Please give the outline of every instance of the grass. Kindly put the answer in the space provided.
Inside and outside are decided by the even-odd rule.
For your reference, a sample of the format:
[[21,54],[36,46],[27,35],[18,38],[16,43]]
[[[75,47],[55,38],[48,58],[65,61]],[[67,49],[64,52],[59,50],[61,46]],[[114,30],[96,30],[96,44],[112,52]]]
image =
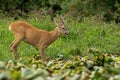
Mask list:
[[[79,22],[72,20],[68,20],[67,22],[67,26],[70,32],[70,35],[68,36],[62,36],[52,44],[50,45],[46,51],[47,56],[49,57],[49,56],[53,59],[57,57],[58,54],[64,55],[65,58],[70,58],[75,55],[92,55],[87,53],[89,48],[94,48],[99,50],[101,54],[102,53],[115,54],[120,52],[120,29],[119,24],[115,24],[114,22],[109,23],[105,23],[101,21],[99,22],[98,22],[93,19],[85,19],[84,21],[80,22]],[[7,61],[11,59],[12,59],[12,57],[10,51],[10,47],[9,47],[11,43],[14,38],[12,33],[8,30],[9,23],[10,23],[15,20],[7,19],[3,19],[5,20],[0,20],[0,60]],[[23,20],[30,23],[38,28],[48,30],[52,30],[56,27],[55,26],[54,22],[53,22],[48,19],[47,18],[42,20],[43,19],[39,20],[36,18],[31,18],[33,19]],[[19,55],[22,57],[28,58],[35,54],[39,54],[39,50],[36,50],[34,47],[23,42],[22,41],[19,47]]]

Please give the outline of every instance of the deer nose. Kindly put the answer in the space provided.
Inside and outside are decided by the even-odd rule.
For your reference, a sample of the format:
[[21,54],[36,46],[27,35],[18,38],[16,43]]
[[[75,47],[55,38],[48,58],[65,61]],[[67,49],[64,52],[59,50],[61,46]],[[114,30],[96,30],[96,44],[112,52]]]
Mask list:
[[66,31],[66,35],[69,35],[70,34],[69,30],[67,33]]

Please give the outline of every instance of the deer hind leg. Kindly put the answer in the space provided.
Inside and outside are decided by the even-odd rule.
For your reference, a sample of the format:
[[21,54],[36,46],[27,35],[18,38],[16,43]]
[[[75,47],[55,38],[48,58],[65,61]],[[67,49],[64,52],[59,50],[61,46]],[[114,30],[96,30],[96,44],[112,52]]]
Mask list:
[[12,56],[14,59],[18,59],[19,57],[17,50],[19,44],[23,38],[23,35],[21,34],[17,34],[16,36],[15,34],[15,39],[14,40],[10,46],[11,48]]

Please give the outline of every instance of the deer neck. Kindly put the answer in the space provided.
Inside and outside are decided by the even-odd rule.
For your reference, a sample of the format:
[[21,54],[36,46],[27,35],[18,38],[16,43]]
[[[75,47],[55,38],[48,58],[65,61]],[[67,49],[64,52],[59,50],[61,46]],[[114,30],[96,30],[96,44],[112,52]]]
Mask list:
[[58,27],[57,27],[52,31],[50,32],[51,36],[51,41],[55,41],[61,34],[59,31]]

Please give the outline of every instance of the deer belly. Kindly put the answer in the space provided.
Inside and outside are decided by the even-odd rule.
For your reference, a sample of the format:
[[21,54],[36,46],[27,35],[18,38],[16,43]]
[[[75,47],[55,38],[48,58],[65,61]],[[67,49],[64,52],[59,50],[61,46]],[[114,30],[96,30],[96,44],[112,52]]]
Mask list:
[[38,45],[38,40],[34,39],[28,39],[24,38],[23,41],[31,45],[36,46]]

